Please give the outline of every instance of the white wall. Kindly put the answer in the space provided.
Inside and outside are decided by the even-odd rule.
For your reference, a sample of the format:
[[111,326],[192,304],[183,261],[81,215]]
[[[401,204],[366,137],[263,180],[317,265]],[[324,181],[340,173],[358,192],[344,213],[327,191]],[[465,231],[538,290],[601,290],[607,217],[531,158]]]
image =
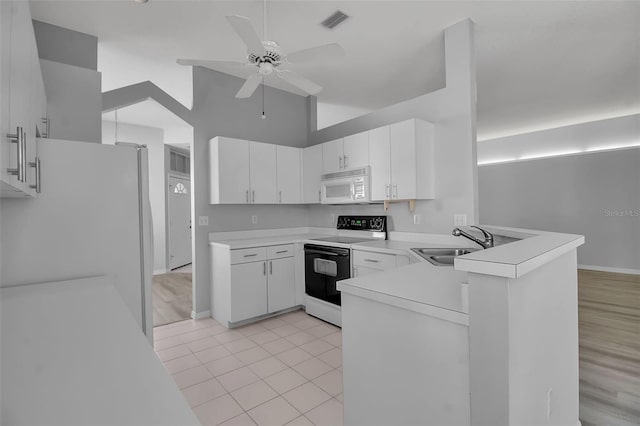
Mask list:
[[[154,273],[165,273],[168,267],[166,260],[166,226],[165,207],[166,201],[164,143],[164,133],[162,129],[122,123],[118,123],[118,141],[135,143],[147,145],[149,162],[149,193],[153,223],[154,259]],[[110,121],[102,121],[102,140],[104,144],[115,144],[115,123]]]

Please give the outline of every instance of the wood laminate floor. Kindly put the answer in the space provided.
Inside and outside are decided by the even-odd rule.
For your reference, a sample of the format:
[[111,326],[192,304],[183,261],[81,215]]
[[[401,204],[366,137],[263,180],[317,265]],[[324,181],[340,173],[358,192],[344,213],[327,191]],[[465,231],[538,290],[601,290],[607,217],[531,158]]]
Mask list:
[[152,293],[153,317],[153,323],[154,327],[180,321],[191,318],[192,306],[192,274],[190,271],[186,272],[182,272],[182,267],[181,269],[153,276]]
[[625,426],[640,425],[640,275],[633,275],[584,270],[579,270],[578,276],[579,290],[579,303],[580,415],[583,426]]

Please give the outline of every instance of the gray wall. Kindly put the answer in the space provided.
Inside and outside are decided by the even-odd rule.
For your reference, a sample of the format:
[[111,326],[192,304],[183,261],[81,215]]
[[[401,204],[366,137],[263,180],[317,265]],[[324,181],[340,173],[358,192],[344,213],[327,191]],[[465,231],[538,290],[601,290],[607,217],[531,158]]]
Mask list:
[[[193,309],[198,312],[208,311],[210,295],[208,232],[219,231],[275,228],[304,226],[308,224],[305,206],[231,206],[215,206],[209,204],[209,166],[208,141],[215,136],[225,136],[291,146],[305,147],[307,139],[307,100],[303,97],[269,87],[265,88],[266,121],[261,119],[262,107],[261,87],[250,99],[236,99],[235,95],[245,81],[239,78],[200,67],[193,67],[194,103],[190,118],[194,128],[194,139],[192,161],[193,192],[194,196],[193,223],[198,224],[198,216],[209,215],[209,227],[198,226],[195,233],[194,250],[194,277],[197,306]],[[251,215],[258,215],[258,225],[251,225]]]
[[97,37],[87,34],[67,29],[36,20],[33,20],[33,25],[40,58],[52,61],[84,68],[97,71],[97,47],[98,41]]
[[101,120],[102,116],[101,93],[101,74],[96,71],[97,59],[97,41],[96,37],[37,21],[33,21],[36,40],[47,98],[47,113],[51,121],[50,138],[101,143]]
[[101,143],[101,121],[102,117],[101,90],[101,74],[88,69],[41,59],[40,61],[47,98],[47,113],[50,118],[50,133],[49,137],[57,139]]
[[578,263],[584,265],[640,270],[640,148],[621,150],[490,165],[479,167],[480,218],[481,223],[580,234],[586,236],[586,244],[578,248]]

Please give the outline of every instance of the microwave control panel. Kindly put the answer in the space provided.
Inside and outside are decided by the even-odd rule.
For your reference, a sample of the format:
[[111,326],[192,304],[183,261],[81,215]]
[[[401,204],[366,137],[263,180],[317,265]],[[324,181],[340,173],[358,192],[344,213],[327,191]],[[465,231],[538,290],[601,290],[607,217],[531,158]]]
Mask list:
[[373,231],[387,231],[387,220],[386,216],[338,216],[337,229],[350,230]]

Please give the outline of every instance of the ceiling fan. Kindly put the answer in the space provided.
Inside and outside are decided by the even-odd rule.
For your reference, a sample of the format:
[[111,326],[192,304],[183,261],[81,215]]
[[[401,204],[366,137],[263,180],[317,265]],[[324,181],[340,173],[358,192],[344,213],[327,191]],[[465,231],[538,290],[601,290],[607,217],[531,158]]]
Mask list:
[[266,0],[264,0],[264,38],[260,39],[251,22],[247,17],[236,15],[225,17],[229,23],[247,46],[247,56],[244,61],[230,60],[209,60],[177,59],[178,64],[188,66],[200,66],[214,69],[221,65],[237,65],[243,67],[255,67],[257,72],[249,77],[237,93],[235,98],[249,98],[263,81],[264,77],[275,73],[279,78],[311,95],[315,95],[322,90],[321,86],[291,70],[284,68],[288,63],[295,64],[314,61],[325,61],[344,56],[344,50],[339,44],[333,43],[305,49],[286,54],[276,42],[267,40],[266,33]]

